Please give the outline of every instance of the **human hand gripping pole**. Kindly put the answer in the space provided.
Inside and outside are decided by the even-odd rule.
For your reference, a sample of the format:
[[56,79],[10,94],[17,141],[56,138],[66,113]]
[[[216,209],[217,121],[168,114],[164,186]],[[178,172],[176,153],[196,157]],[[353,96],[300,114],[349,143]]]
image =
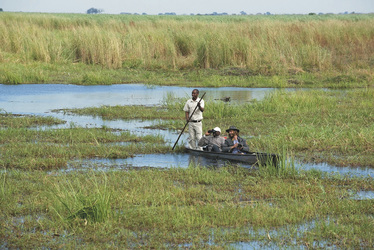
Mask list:
[[200,99],[195,108],[189,117],[188,120],[185,125],[178,137],[178,138],[175,143],[173,147],[172,148],[173,151],[175,147],[180,138],[184,131],[187,125],[191,119],[192,116],[196,110],[204,96],[205,96],[206,92],[205,92]]

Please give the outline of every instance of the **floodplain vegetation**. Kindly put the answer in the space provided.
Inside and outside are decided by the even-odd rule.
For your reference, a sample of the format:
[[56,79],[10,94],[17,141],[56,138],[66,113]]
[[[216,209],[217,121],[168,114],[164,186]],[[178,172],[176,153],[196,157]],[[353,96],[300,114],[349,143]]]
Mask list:
[[[278,168],[263,166],[248,170],[231,164],[221,168],[194,166],[165,169],[103,168],[100,164],[76,169],[67,169],[70,161],[97,158],[126,158],[145,153],[171,153],[171,147],[159,136],[137,136],[129,132],[107,128],[84,128],[72,126],[56,130],[49,126],[66,122],[50,117],[23,116],[0,111],[0,248],[215,248],[361,248],[374,248],[374,199],[356,199],[355,194],[360,191],[374,191],[374,181],[372,177],[329,174],[315,170],[305,171],[296,169],[289,157],[294,156],[307,162],[326,162],[339,166],[374,166],[374,93],[373,89],[374,43],[374,14],[348,15],[232,16],[222,17],[200,16],[152,16],[10,13],[0,14],[0,82],[6,84],[37,83],[109,84],[134,82],[155,85],[171,85],[215,87],[228,86],[254,87],[345,88],[350,90],[302,90],[289,93],[278,91],[259,101],[237,105],[207,99],[204,124],[204,131],[219,125],[223,129],[236,124],[252,150],[278,153],[283,157]],[[155,128],[181,129],[184,125],[182,107],[185,102],[169,96],[160,107],[122,106],[64,110],[71,113],[99,116],[105,119],[154,119],[160,122]],[[175,151],[180,153],[184,147],[178,146]]]
[[374,244],[372,234],[374,230],[374,200],[360,200],[352,199],[356,191],[374,188],[373,178],[350,178],[334,175],[325,175],[318,171],[298,172],[287,166],[281,167],[282,171],[277,171],[264,167],[256,171],[230,166],[217,169],[195,166],[191,166],[187,168],[154,169],[119,171],[72,171],[67,173],[39,171],[20,171],[16,169],[9,169],[0,172],[0,237],[2,241],[2,248],[79,248],[189,248],[193,249],[210,248],[239,248],[244,245],[250,248],[276,247],[315,248],[372,248]]
[[[225,129],[234,124],[240,129],[240,133],[247,141],[252,151],[281,152],[285,149],[294,153],[297,157],[302,158],[309,162],[326,162],[339,166],[367,166],[374,167],[374,88],[363,88],[344,91],[338,90],[299,90],[294,92],[280,91],[273,92],[262,100],[237,105],[207,99],[203,125],[204,132],[219,125],[224,134]],[[163,119],[155,128],[183,129],[184,123],[182,111],[185,100],[176,99],[169,95],[165,99],[164,104],[158,107],[130,106],[107,106],[68,110],[63,111],[81,115],[92,115],[111,120],[120,119]]]
[[205,16],[153,16],[17,13],[3,12],[0,16],[0,82],[8,84],[33,83],[105,84],[136,82],[161,85],[206,86],[279,87],[328,87],[341,88],[367,86],[373,86],[374,46],[374,14],[327,15],[223,16],[219,17]]
[[[114,131],[106,127],[100,128],[84,128],[72,126],[65,129],[39,129],[34,125],[39,125],[44,122],[51,126],[50,119],[55,122],[52,124],[64,122],[49,118],[41,117],[39,122],[24,122],[31,117],[17,116],[12,118],[12,114],[0,114],[1,118],[8,121],[0,123],[0,125],[5,128],[0,129],[0,156],[1,154],[0,165],[3,168],[13,168],[29,170],[47,170],[62,167],[66,167],[68,160],[90,158],[127,158],[132,156],[136,153],[163,153],[169,150],[160,136],[145,136],[141,137],[130,134],[128,131]],[[122,144],[125,142],[134,142],[127,145]],[[35,116],[30,119],[36,119]]]
[[[306,171],[296,170],[288,154],[294,154],[308,161],[328,161],[340,165],[373,166],[374,119],[373,112],[374,89],[369,88],[345,91],[329,90],[302,90],[290,93],[282,91],[272,93],[262,100],[240,105],[207,100],[204,124],[205,130],[218,125],[223,129],[234,124],[238,126],[253,150],[275,152],[283,156],[279,168],[263,166],[253,169],[248,169],[229,164],[221,168],[190,165],[186,168],[153,169],[113,168],[108,170],[99,164],[77,169],[66,169],[67,163],[75,159],[106,158],[125,158],[140,153],[171,153],[171,147],[160,136],[136,136],[126,131],[114,131],[109,128],[80,128],[73,125],[63,129],[53,129],[43,125],[52,125],[65,122],[50,118],[21,116],[1,112],[0,147],[0,236],[3,248],[74,248],[78,247],[121,248],[233,248],[374,248],[374,199],[355,199],[355,193],[362,191],[374,191],[374,181],[372,177],[330,174],[315,170]],[[184,124],[182,108],[185,102],[168,96],[160,107],[120,106],[67,110],[63,112],[99,116],[105,119],[161,119],[159,126],[175,129],[182,128]],[[180,145],[175,151],[179,152],[183,150]]]

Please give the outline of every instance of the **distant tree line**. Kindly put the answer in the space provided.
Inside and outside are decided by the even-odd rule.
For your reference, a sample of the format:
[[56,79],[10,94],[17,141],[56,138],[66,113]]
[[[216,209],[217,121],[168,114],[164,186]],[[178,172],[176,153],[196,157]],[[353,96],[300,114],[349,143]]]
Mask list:
[[[242,11],[238,14],[228,14],[227,12],[219,13],[216,12],[210,13],[201,14],[201,13],[196,14],[192,13],[188,15],[194,16],[192,15],[203,16],[208,16],[208,15],[212,16],[216,16],[235,15],[275,15],[269,12],[253,14],[248,14],[244,11]],[[165,13],[158,13],[158,15],[178,15],[174,12],[167,12]],[[130,15],[139,15],[141,14],[135,13],[126,12],[122,12],[119,14]],[[341,14],[357,14],[354,12],[347,12],[347,11],[343,13],[338,13]],[[331,15],[335,13],[318,13],[318,15],[322,15],[327,14]],[[317,15],[317,13],[311,13],[313,12],[306,14],[308,15]],[[143,13],[140,15],[148,15],[147,13]],[[185,15],[187,14],[183,14],[181,15]]]
[[105,10],[95,8],[92,8],[88,9],[86,13],[89,14],[99,14],[103,12]]
[[[205,16],[209,15],[214,16],[236,15],[251,15],[253,14],[248,14],[244,11],[240,11],[239,14],[229,14],[226,12],[221,13],[215,12],[211,13],[199,14],[201,13],[196,14],[192,13],[188,15],[196,15],[200,16],[205,15]],[[89,9],[88,9],[86,13],[89,14],[99,14],[104,12],[104,10],[103,9],[91,8]],[[158,15],[178,15],[174,12],[166,12],[164,13],[158,13]],[[135,13],[126,12],[122,12],[119,14],[128,15],[139,15],[141,14]],[[258,13],[255,15],[273,15],[273,14],[269,12],[264,12],[266,13]],[[350,12],[350,13],[347,11],[343,13],[338,13],[341,14],[357,14],[354,12]],[[318,15],[330,14],[334,14],[332,13],[318,13]],[[317,15],[317,13],[316,13],[310,12],[312,13],[308,13],[308,15]],[[148,14],[143,12],[141,15],[148,15]],[[0,10],[1,11],[3,11],[1,7]]]
[[[91,8],[86,11],[87,14],[99,14],[104,12],[104,10],[103,9]],[[214,13],[206,14],[195,14],[198,15],[229,15],[229,14],[225,12],[223,13],[212,12]],[[178,15],[174,12],[167,12],[165,13],[160,13],[157,15]],[[131,15],[139,15],[138,13],[121,12],[120,14]],[[269,12],[265,12],[267,13],[258,13],[255,15],[273,15]],[[341,14],[357,14],[354,12],[350,12],[346,11],[343,13],[338,13]],[[240,15],[250,15],[243,11],[242,12],[241,10]],[[329,14],[334,14],[332,13],[317,13],[319,14],[318,15]],[[317,15],[316,13],[315,13],[311,12],[313,13],[308,13],[308,15]],[[0,8],[0,12],[3,12],[3,8]],[[141,15],[147,15],[147,13],[142,13]],[[192,13],[191,13],[190,15],[196,15]],[[233,14],[231,15],[235,15],[237,14]]]

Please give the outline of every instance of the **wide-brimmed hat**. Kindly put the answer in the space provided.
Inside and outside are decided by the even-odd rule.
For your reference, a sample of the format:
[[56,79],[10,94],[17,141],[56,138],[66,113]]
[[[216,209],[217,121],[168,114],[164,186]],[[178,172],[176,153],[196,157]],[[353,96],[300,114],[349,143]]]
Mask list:
[[237,130],[235,131],[239,132],[239,129],[234,126],[230,126],[229,129],[226,130],[226,132],[229,132],[231,130]]

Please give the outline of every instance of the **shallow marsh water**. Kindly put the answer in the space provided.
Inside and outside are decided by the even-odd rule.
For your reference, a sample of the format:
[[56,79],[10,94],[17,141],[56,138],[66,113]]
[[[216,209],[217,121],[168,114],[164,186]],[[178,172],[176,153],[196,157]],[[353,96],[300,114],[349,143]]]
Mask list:
[[[104,120],[99,117],[72,115],[56,112],[52,110],[92,107],[123,105],[145,105],[150,106],[159,105],[169,96],[177,98],[190,98],[192,87],[154,86],[138,84],[129,84],[107,85],[84,86],[64,84],[38,84],[8,85],[0,84],[0,111],[16,114],[25,114],[51,116],[67,121],[65,124],[40,128],[64,128],[72,126],[89,127],[106,127],[115,129],[128,130],[135,134],[142,135],[150,134],[163,136],[167,142],[172,146],[178,136],[179,131],[147,129],[147,127],[157,124],[158,120]],[[98,164],[108,167],[128,166],[133,167],[158,167],[162,168],[177,167],[186,167],[191,163],[203,165],[221,165],[225,163],[192,157],[188,154],[150,154],[148,155],[138,155],[133,158],[112,160],[106,159],[96,159],[84,161],[83,166]],[[199,88],[201,93],[207,92],[207,99],[216,100],[230,97],[230,103],[240,103],[263,99],[267,94],[278,90],[271,88],[245,88],[224,87],[220,88]],[[337,167],[326,164],[304,164],[296,163],[296,167],[306,169],[316,168],[323,171],[374,177],[374,169],[364,168]],[[183,134],[178,143],[183,144],[187,141],[187,134]],[[68,169],[76,165],[75,163],[71,163]],[[244,167],[251,167],[244,164],[240,164]]]
[[[116,120],[114,121],[104,120],[98,117],[72,115],[55,112],[52,110],[92,107],[123,105],[144,105],[149,106],[160,105],[168,95],[177,98],[190,98],[191,94],[192,88],[163,86],[151,86],[139,84],[131,84],[83,86],[64,84],[40,84],[6,85],[0,84],[0,111],[3,111],[15,114],[27,114],[47,116],[52,116],[66,121],[65,124],[49,127],[52,128],[65,128],[74,125],[82,127],[106,127],[116,129],[125,129],[137,134],[143,135],[148,134],[158,134],[164,136],[166,141],[172,141],[177,139],[178,131],[144,129],[144,127],[152,126],[158,121],[128,120]],[[246,88],[235,88],[225,87],[223,88],[200,88],[201,93],[206,92],[211,100],[229,97],[232,103],[239,102],[248,102],[254,99],[261,100],[268,93],[275,89],[265,88],[250,89]],[[181,142],[186,138],[186,134],[180,138]]]
[[[173,97],[178,98],[190,98],[192,90],[192,88],[167,86],[152,86],[136,84],[101,85],[87,86],[60,84],[37,84],[15,85],[6,85],[0,84],[0,107],[8,112],[23,114],[34,114],[38,115],[49,112],[54,109],[97,107],[104,105],[143,105],[150,106],[160,104],[169,94]],[[274,91],[274,89],[268,88],[240,88],[225,87],[221,88],[199,88],[201,94],[205,92],[208,99],[222,99],[230,96],[230,102],[247,102],[255,99],[260,100],[268,93]]]
[[[116,167],[120,169],[128,167],[137,168],[148,167],[167,168],[176,167],[187,168],[190,164],[204,166],[215,166],[219,167],[225,165],[225,161],[221,160],[193,156],[188,154],[179,153],[177,154],[158,154],[136,155],[132,158],[122,159],[97,159],[81,160],[73,162],[70,162],[68,168],[62,171],[70,171],[77,169],[77,165],[81,166],[81,169],[90,168],[93,166],[103,169]],[[294,163],[296,168],[306,170],[317,169],[326,172],[352,176],[361,176],[374,178],[374,169],[366,167],[338,167],[329,165],[325,163],[319,164],[307,164],[296,161]],[[235,163],[243,167],[250,169],[253,166],[243,163]]]

